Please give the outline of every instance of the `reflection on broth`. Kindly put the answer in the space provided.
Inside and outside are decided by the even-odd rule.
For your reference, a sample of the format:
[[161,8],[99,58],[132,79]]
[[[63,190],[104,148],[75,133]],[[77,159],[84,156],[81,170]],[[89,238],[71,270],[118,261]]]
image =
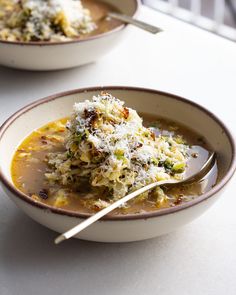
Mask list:
[[81,39],[84,39],[90,36],[93,36],[101,34],[110,31],[123,24],[121,21],[106,17],[108,13],[109,12],[113,11],[114,12],[119,12],[116,8],[109,4],[105,3],[101,1],[91,0],[84,0],[80,2],[82,2],[83,6],[89,10],[91,14],[92,19],[95,23],[97,28],[90,33],[85,35],[81,36]]

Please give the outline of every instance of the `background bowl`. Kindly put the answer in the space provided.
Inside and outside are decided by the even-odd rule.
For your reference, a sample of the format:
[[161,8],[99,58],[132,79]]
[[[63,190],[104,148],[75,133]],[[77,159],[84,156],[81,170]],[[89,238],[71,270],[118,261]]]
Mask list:
[[[107,53],[119,43],[125,34],[127,29],[127,25],[122,25],[114,29],[105,33],[82,40],[77,39],[77,40],[62,42],[20,42],[0,41],[0,65],[21,69],[41,71],[44,70],[54,70],[70,68],[86,64],[97,60]],[[102,0],[106,3],[111,4],[123,13],[132,16],[136,15],[139,5],[139,0]]]
[[4,123],[0,130],[0,175],[0,179],[7,194],[22,210],[32,218],[43,225],[60,233],[65,231],[84,220],[88,215],[55,208],[36,202],[17,190],[12,183],[10,168],[13,155],[19,144],[34,130],[51,121],[70,115],[74,103],[88,99],[104,90],[125,101],[126,105],[145,113],[165,117],[190,127],[205,137],[217,153],[219,173],[218,184],[208,192],[190,202],[171,208],[164,209],[154,212],[131,215],[108,217],[94,224],[79,234],[78,238],[95,241],[106,242],[123,242],[147,239],[170,232],[198,217],[214,203],[223,191],[223,189],[232,176],[236,168],[235,149],[235,143],[230,133],[223,123],[211,113],[197,104],[176,96],[158,91],[139,88],[125,87],[100,87],[96,88],[81,89],[58,94],[33,103],[20,110]]

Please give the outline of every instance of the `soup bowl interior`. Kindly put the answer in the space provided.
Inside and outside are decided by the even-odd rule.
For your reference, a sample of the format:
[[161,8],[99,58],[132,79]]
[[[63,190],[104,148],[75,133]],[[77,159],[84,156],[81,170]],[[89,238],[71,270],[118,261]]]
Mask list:
[[[12,199],[29,215],[41,223],[59,232],[60,232],[79,222],[77,221],[84,218],[83,214],[70,212],[66,210],[52,208],[43,204],[39,206],[30,198],[17,191],[12,182],[11,173],[11,163],[14,153],[21,142],[34,130],[50,122],[64,117],[68,117],[71,113],[73,104],[88,99],[104,90],[118,98],[125,101],[126,105],[140,112],[165,118],[187,126],[194,131],[205,137],[213,150],[217,152],[217,157],[219,173],[217,185],[205,194],[183,205],[148,213],[142,213],[135,216],[119,216],[104,220],[96,225],[93,225],[91,230],[86,230],[85,235],[81,237],[88,240],[105,241],[131,241],[153,237],[170,231],[194,219],[206,210],[215,200],[224,186],[230,179],[235,169],[235,147],[232,137],[225,126],[211,113],[193,103],[178,97],[168,94],[152,90],[122,87],[108,87],[104,88],[91,88],[71,91],[50,97],[36,102],[26,107],[11,117],[1,129],[0,136],[0,154],[5,156],[0,157],[0,168],[1,178],[5,190]],[[112,237],[103,230],[110,224],[111,233],[115,226],[119,233],[116,237]],[[139,232],[136,227],[140,221],[143,227]],[[48,219],[43,216],[46,211],[42,209],[47,209]],[[100,234],[94,233],[97,226]]]
[[[0,40],[0,64],[9,67],[22,69],[39,71],[64,69],[79,66],[96,61],[115,47],[124,37],[127,26],[123,24],[104,33],[88,37],[80,40],[79,38],[69,41],[50,42],[46,41],[24,42],[18,42],[4,41]],[[121,0],[117,1],[113,0],[103,0],[102,2],[109,4],[122,13],[132,16],[136,15],[140,4],[140,0]]]
[[119,11],[124,14],[131,16],[134,16],[137,10],[137,6],[138,6],[140,1],[139,0],[137,1],[132,0],[132,1],[123,0],[119,1],[111,0],[103,0],[103,2],[111,5],[115,7]]

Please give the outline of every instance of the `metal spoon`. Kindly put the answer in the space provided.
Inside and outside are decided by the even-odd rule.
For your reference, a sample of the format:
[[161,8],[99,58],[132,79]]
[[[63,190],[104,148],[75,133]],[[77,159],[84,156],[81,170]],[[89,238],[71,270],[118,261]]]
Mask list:
[[196,171],[195,169],[191,170],[187,177],[182,180],[177,180],[173,179],[155,182],[137,190],[122,198],[105,208],[74,227],[66,232],[62,234],[55,239],[55,244],[58,244],[65,240],[70,238],[74,236],[101,218],[128,201],[145,192],[158,186],[165,185],[165,186],[181,184],[189,184],[201,179],[213,166],[216,160],[216,152],[210,152],[208,159],[204,163],[201,168]]
[[109,12],[107,16],[124,22],[130,24],[131,24],[144,30],[149,32],[153,34],[156,34],[163,31],[163,30],[157,27],[146,23],[138,20],[126,15],[118,13],[113,12]]

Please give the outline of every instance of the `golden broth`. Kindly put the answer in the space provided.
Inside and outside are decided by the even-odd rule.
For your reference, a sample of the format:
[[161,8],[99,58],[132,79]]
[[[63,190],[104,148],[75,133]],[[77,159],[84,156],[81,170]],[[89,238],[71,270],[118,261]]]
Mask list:
[[[45,160],[45,158],[49,152],[65,152],[64,141],[67,131],[65,127],[68,118],[66,118],[50,123],[35,131],[22,142],[15,154],[12,163],[12,178],[15,186],[21,191],[35,200],[42,203],[56,207],[83,213],[94,213],[99,209],[91,205],[91,201],[106,198],[92,191],[88,184],[83,184],[83,189],[79,191],[69,187],[64,187],[58,184],[52,184],[45,178],[45,173],[51,171]],[[170,198],[168,202],[158,203],[153,198],[151,194],[146,200],[139,196],[129,202],[127,207],[115,209],[110,215],[125,214],[135,214],[159,210],[163,208],[173,207],[196,198],[203,193],[210,190],[215,184],[217,180],[217,168],[216,164],[204,181],[199,182],[186,186],[178,186],[167,189],[163,188],[165,192]],[[187,128],[166,120],[143,115],[145,127],[153,127],[156,134],[160,133],[165,134],[181,135],[189,145],[201,145],[200,153],[208,154],[209,147],[202,137]],[[66,197],[60,195],[61,190],[66,193]]]
[[113,6],[103,2],[94,0],[82,0],[81,2],[85,8],[89,9],[92,19],[96,24],[97,25],[97,29],[93,30],[92,32],[88,34],[84,34],[79,37],[81,39],[85,39],[88,37],[102,34],[103,33],[110,31],[123,24],[121,21],[106,17],[108,13],[109,12],[113,11],[114,12],[118,12],[118,10],[114,7]]

